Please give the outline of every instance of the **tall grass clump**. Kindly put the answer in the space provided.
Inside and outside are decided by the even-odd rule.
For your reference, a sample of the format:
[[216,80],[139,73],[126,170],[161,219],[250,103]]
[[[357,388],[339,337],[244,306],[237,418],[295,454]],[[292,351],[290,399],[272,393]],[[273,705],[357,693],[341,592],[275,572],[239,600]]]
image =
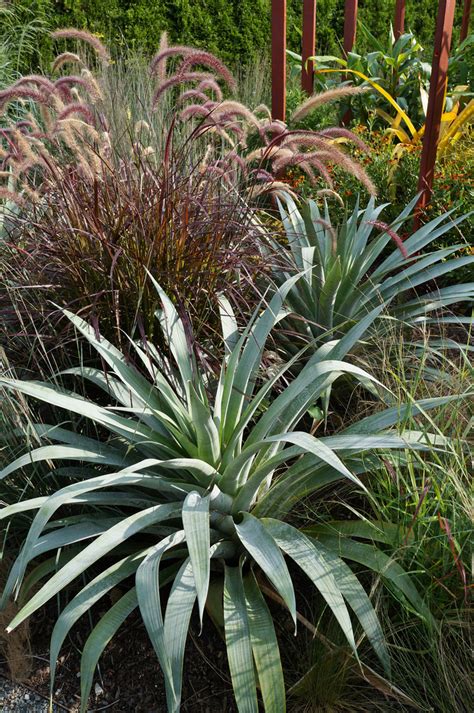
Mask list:
[[[424,324],[411,329],[411,338],[396,321],[377,340],[354,353],[355,364],[384,374],[395,412],[405,409],[398,426],[436,435],[443,440],[443,447],[417,451],[402,451],[388,458],[381,454],[380,467],[374,467],[367,480],[369,496],[362,494],[347,483],[328,488],[321,499],[308,498],[293,514],[307,535],[338,547],[338,552],[350,558],[371,591],[373,604],[382,622],[392,660],[392,691],[378,687],[378,695],[360,679],[332,622],[328,621],[321,601],[310,598],[306,606],[306,619],[319,622],[317,636],[297,646],[300,656],[296,664],[291,642],[288,669],[296,711],[336,710],[405,710],[468,711],[473,687],[469,676],[472,515],[473,390],[472,343],[470,330],[453,322]],[[428,628],[402,597],[396,601],[381,585],[393,565],[411,572],[435,621]],[[387,406],[369,396],[367,390],[357,388],[345,402],[342,423],[350,433],[350,421],[359,422],[361,411],[367,413],[366,424],[374,423]],[[379,578],[370,576],[366,565],[377,547],[387,558]],[[327,427],[339,430],[341,413],[333,401],[328,425],[320,418],[313,431],[322,435]],[[405,695],[393,695],[398,687]],[[406,402],[414,406],[405,411]]]
[[[54,41],[86,44],[94,59],[90,70],[80,55],[65,48],[53,63],[51,78],[40,75],[25,76],[0,93],[2,178],[0,200],[19,206],[5,220],[7,234],[2,247],[2,271],[5,276],[1,305],[3,321],[11,333],[27,339],[33,327],[30,318],[51,315],[51,302],[69,306],[96,321],[102,331],[121,342],[123,333],[153,336],[153,315],[157,305],[144,276],[146,267],[165,287],[185,315],[189,313],[198,334],[217,292],[224,290],[232,297],[239,269],[239,294],[245,291],[245,282],[264,267],[257,245],[264,233],[255,215],[255,206],[268,195],[288,188],[278,179],[288,165],[299,165],[312,180],[318,172],[330,182],[326,165],[334,162],[358,177],[371,192],[375,190],[362,168],[342,150],[335,139],[348,132],[338,129],[315,132],[291,130],[283,123],[271,121],[269,109],[261,105],[252,110],[232,98],[237,83],[227,68],[214,55],[188,47],[168,47],[165,36],[145,75],[139,56],[129,65],[111,64],[106,50],[96,37],[70,29],[53,32]],[[21,121],[10,121],[6,112],[11,105],[28,108]]]

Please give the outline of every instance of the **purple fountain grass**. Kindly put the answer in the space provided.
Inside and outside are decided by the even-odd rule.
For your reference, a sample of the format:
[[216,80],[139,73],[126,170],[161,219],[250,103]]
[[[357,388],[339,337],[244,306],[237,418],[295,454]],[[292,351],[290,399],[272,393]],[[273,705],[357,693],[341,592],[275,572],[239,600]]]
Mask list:
[[[63,52],[53,64],[53,72],[71,65],[56,81],[30,75],[0,94],[0,107],[17,100],[31,100],[39,110],[0,131],[0,156],[3,182],[13,174],[16,191],[23,201],[22,212],[12,220],[10,243],[20,243],[27,253],[16,252],[15,267],[25,285],[45,285],[44,290],[29,292],[30,310],[48,314],[48,299],[74,308],[99,322],[105,333],[121,342],[124,332],[154,334],[156,301],[145,277],[147,268],[181,307],[190,309],[197,323],[212,317],[217,291],[232,292],[236,271],[250,279],[267,269],[258,247],[262,232],[257,226],[255,209],[271,196],[296,195],[286,181],[285,170],[295,165],[318,187],[318,180],[334,188],[328,165],[335,164],[354,175],[371,193],[375,190],[363,167],[346,154],[336,139],[350,140],[364,151],[366,145],[348,130],[336,128],[319,131],[292,130],[285,123],[273,120],[267,106],[253,110],[233,98],[234,78],[222,62],[210,53],[184,46],[168,47],[165,36],[149,67],[154,82],[152,102],[153,119],[132,113],[128,104],[113,105],[107,92],[106,74],[98,81],[77,54]],[[52,34],[55,39],[76,40],[89,44],[104,63],[109,55],[98,39],[86,33],[69,29]],[[319,96],[311,105],[321,104],[329,98]],[[156,127],[165,126],[164,137]],[[6,185],[0,197],[6,199]]]
[[82,67],[85,66],[83,61],[77,54],[70,52],[64,52],[57,56],[51,65],[51,69],[52,73],[55,73],[65,65],[68,64],[77,64]]
[[56,40],[67,39],[73,39],[88,44],[96,53],[101,60],[106,63],[110,60],[109,52],[99,39],[94,35],[84,30],[80,30],[73,28],[66,28],[62,29],[59,29],[51,33],[51,37]]
[[358,135],[351,131],[345,128],[341,127],[330,127],[322,130],[318,132],[320,136],[327,137],[331,139],[343,138],[347,139],[363,152],[370,153],[370,148]]
[[44,104],[48,103],[48,96],[44,93],[31,87],[25,86],[17,87],[13,86],[0,91],[0,113],[4,111],[6,105],[10,102],[21,100],[29,100],[38,104]]
[[88,123],[93,126],[95,122],[95,118],[90,106],[84,103],[74,102],[67,106],[64,110],[59,113],[57,117],[57,122],[63,121],[69,118],[70,116],[80,114],[84,119]]
[[371,225],[375,227],[382,232],[390,236],[390,237],[397,247],[405,259],[408,259],[408,253],[405,245],[402,238],[387,224],[382,221],[373,220],[369,221],[366,221],[366,224]]
[[190,72],[180,75],[175,75],[171,77],[158,86],[153,96],[152,103],[152,108],[157,109],[159,100],[166,91],[174,87],[181,86],[186,83],[199,80],[205,80],[213,77],[209,73],[197,72]]
[[209,78],[204,80],[199,83],[197,89],[202,92],[211,91],[215,93],[217,101],[221,101],[223,97],[221,88],[217,82],[213,78]]
[[42,75],[33,74],[31,75],[27,75],[18,79],[11,87],[19,87],[27,85],[37,85],[40,89],[44,89],[49,93],[54,93],[54,83],[46,77]]
[[[186,56],[195,53],[196,49],[192,47],[181,45],[174,45],[176,46],[160,48],[158,52],[154,56],[150,62],[149,69],[150,74],[158,79],[166,77],[166,62],[168,58],[175,56]],[[163,66],[165,70],[161,76],[160,71]]]
[[0,187],[0,199],[12,202],[20,206],[24,206],[26,203],[24,197],[19,194],[4,187]]
[[195,52],[186,55],[178,68],[177,73],[184,76],[191,68],[197,65],[206,67],[211,70],[214,76],[220,76],[226,83],[232,92],[236,90],[236,81],[229,69],[216,57],[212,53],[201,51],[194,51]]
[[298,122],[303,119],[316,108],[333,101],[339,100],[349,96],[358,95],[368,91],[369,87],[342,86],[319,93],[311,96],[300,105],[293,113],[291,117],[292,122]]

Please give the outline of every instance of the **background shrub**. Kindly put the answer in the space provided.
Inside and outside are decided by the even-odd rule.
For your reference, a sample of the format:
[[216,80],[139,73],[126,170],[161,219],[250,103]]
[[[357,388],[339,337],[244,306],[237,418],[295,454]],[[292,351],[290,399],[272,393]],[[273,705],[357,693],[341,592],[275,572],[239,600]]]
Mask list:
[[[100,0],[13,0],[13,5],[25,15],[31,12],[48,22],[52,28],[71,26],[88,29],[103,36],[118,49],[125,43],[151,52],[157,47],[161,31],[168,30],[171,41],[195,45],[217,54],[228,63],[233,64],[270,50],[270,0],[156,0],[138,0],[132,3],[126,0],[110,0],[105,4]],[[319,0],[317,11],[317,53],[340,53],[343,34],[343,0]],[[431,0],[407,0],[407,28],[414,32],[421,43],[431,46],[433,40],[437,5]],[[381,3],[376,0],[361,0],[359,4],[359,17],[375,35],[386,37],[394,14],[394,2]],[[301,0],[288,0],[287,35],[289,49],[299,51],[301,37]],[[44,63],[52,58],[50,41],[46,38],[40,42],[38,53]],[[463,4],[457,3],[455,27],[460,27]],[[358,52],[366,50],[366,42],[360,34],[357,45]],[[453,39],[457,40],[458,29]]]

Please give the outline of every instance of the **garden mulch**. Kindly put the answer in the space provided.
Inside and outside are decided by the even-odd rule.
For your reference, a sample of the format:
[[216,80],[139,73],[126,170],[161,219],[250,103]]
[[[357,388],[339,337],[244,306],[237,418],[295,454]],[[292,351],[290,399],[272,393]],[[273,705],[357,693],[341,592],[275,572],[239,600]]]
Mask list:
[[[107,711],[114,713],[167,713],[163,678],[150,642],[138,615],[132,615],[110,643],[100,661],[89,702],[88,713]],[[210,621],[206,621],[201,636],[195,634],[198,630],[198,621],[188,641],[184,666],[182,713],[234,713],[236,709],[234,704],[224,645]],[[32,631],[33,673],[24,684],[11,682],[4,660],[0,664],[0,711],[7,713],[48,713],[50,671],[48,655],[50,635],[54,621],[51,610],[46,617],[33,622]],[[73,631],[60,656],[54,688],[55,713],[63,711],[78,713],[80,700],[80,651],[90,631],[86,616],[83,622]]]

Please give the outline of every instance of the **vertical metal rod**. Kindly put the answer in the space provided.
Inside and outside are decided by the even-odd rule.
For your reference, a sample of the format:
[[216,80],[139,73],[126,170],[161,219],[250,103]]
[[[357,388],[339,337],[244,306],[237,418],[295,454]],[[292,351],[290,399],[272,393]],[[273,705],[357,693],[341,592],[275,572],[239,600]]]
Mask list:
[[[358,0],[345,0],[344,19],[344,33],[343,50],[344,58],[347,59],[348,53],[352,50],[355,43],[357,24]],[[348,109],[342,118],[342,125],[348,125],[352,117],[352,113],[350,109]],[[345,78],[349,78],[347,74]]]
[[470,19],[471,9],[472,0],[465,0],[464,5],[461,30],[460,37],[460,42],[464,41],[468,35]]
[[286,97],[286,0],[272,0],[271,12],[272,38],[272,115],[274,119],[285,120]]
[[394,25],[394,29],[395,41],[404,33],[406,4],[405,0],[396,0],[395,16]]
[[418,214],[429,202],[431,196],[434,176],[436,157],[446,90],[448,63],[451,44],[455,5],[455,0],[439,0],[437,21],[428,104],[419,176],[418,189],[422,193],[418,202]]
[[303,20],[302,43],[302,65],[301,86],[303,91],[309,95],[313,94],[314,73],[313,61],[307,62],[308,58],[315,55],[316,45],[315,47],[316,25],[316,0],[303,0]]

